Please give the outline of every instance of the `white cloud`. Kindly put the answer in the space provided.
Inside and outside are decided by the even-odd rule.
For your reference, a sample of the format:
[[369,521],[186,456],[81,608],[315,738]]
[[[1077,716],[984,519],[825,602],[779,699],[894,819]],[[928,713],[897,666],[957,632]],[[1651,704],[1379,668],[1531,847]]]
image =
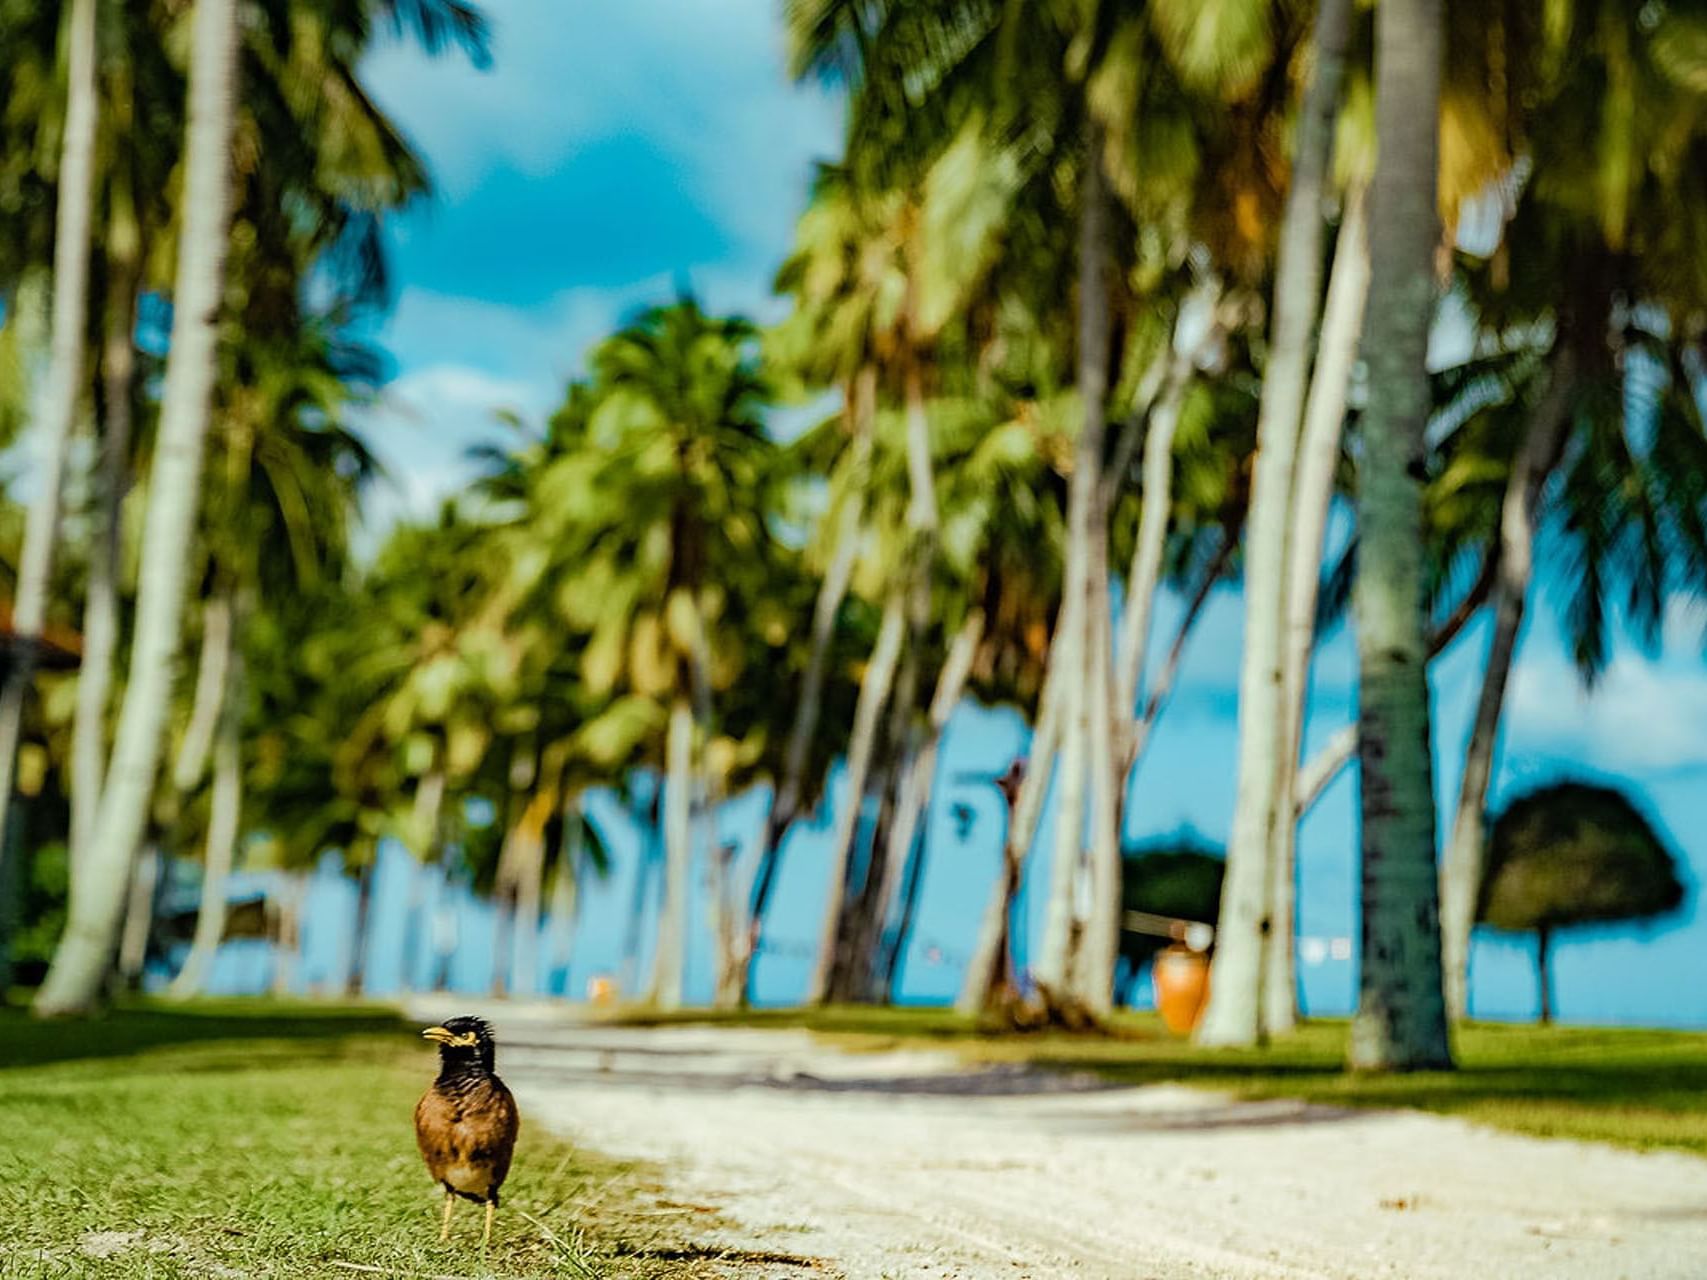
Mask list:
[[1678,661],[1651,661],[1627,649],[1615,657],[1592,693],[1582,689],[1574,670],[1562,656],[1553,655],[1521,662],[1514,673],[1507,710],[1512,756],[1525,751],[1572,757],[1584,764],[1620,774],[1651,775],[1707,767],[1707,666]]
[[830,156],[840,149],[840,105],[820,87],[792,85],[786,80],[778,6],[768,0],[495,0],[487,6],[493,30],[494,69],[482,74],[453,56],[430,63],[410,47],[390,46],[374,54],[364,67],[364,77],[378,100],[395,113],[432,161],[448,198],[467,193],[497,167],[534,175],[548,174],[589,141],[623,135],[645,135],[681,166],[686,185],[707,202],[717,219],[751,242],[771,242],[788,227],[806,194],[794,165],[778,165],[777,156]]

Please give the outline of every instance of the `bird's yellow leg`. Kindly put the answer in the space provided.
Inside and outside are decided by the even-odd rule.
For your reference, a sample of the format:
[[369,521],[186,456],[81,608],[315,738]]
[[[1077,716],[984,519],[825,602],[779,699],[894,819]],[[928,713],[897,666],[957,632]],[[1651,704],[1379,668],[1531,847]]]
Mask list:
[[495,1213],[496,1204],[489,1199],[486,1204],[485,1223],[482,1245],[483,1249],[489,1245]]
[[445,1197],[442,1218],[441,1233],[439,1239],[441,1243],[448,1239],[452,1215],[455,1203],[455,1195],[447,1190]]

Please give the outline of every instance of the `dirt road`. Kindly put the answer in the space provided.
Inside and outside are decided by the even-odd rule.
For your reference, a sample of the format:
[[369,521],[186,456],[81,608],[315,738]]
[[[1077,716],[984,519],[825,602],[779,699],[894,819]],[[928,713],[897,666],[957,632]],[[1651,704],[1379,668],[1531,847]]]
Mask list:
[[1237,1101],[1175,1086],[1107,1089],[1094,1080],[1012,1069],[973,1069],[936,1050],[845,1056],[800,1033],[697,1028],[636,1030],[574,1026],[559,1010],[498,1010],[500,1068],[517,1092],[526,1118],[610,1155],[656,1161],[667,1170],[672,1195],[720,1210],[716,1244],[814,1261],[826,1272],[859,1280],[1077,1276],[1145,1280],[1208,1277],[1224,1280],[1700,1280],[1707,1275],[1707,1160],[1507,1136],[1438,1117]]

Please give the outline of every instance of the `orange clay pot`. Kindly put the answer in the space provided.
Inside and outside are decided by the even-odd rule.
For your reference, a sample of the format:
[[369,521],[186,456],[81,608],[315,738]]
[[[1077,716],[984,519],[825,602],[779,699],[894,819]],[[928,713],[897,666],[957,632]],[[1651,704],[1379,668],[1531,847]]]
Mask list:
[[1195,1028],[1207,1002],[1209,991],[1209,960],[1208,955],[1176,944],[1157,954],[1153,964],[1153,983],[1157,1007],[1167,1028],[1177,1036],[1189,1035]]

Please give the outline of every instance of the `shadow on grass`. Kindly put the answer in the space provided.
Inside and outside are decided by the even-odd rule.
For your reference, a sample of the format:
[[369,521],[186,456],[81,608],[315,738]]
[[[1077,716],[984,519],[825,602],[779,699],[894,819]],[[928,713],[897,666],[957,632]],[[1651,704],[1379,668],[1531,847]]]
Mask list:
[[265,1041],[326,1045],[358,1035],[401,1033],[407,1028],[396,1013],[379,1007],[262,1000],[228,1001],[220,1000],[174,1005],[146,1001],[128,1002],[87,1019],[36,1020],[21,1008],[0,1008],[0,1070],[75,1061],[117,1058],[169,1047],[227,1041]]

